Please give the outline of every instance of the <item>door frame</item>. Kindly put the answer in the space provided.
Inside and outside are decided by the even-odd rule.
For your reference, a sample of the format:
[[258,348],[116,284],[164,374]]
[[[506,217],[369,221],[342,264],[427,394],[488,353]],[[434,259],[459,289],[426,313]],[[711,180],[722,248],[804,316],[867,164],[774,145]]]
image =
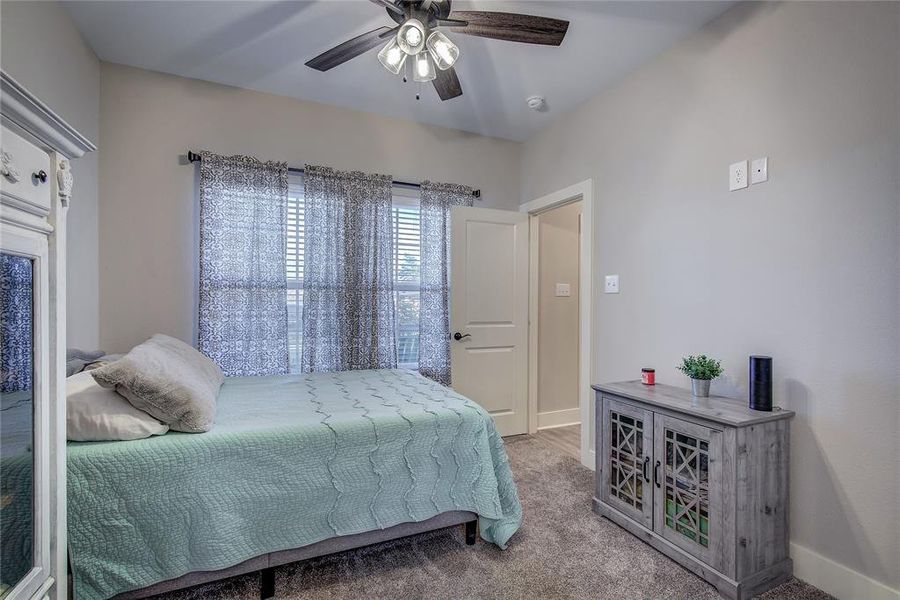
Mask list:
[[[520,205],[520,211],[530,214],[530,228],[535,227],[537,214],[580,200],[582,204],[580,247],[579,298],[579,411],[581,419],[581,463],[590,469],[595,470],[595,452],[590,440],[591,419],[590,415],[592,367],[595,345],[592,333],[592,281],[593,215],[593,179],[587,179]],[[538,412],[537,408],[538,286],[538,235],[529,235],[529,305],[528,348],[528,430],[531,435],[537,431]]]

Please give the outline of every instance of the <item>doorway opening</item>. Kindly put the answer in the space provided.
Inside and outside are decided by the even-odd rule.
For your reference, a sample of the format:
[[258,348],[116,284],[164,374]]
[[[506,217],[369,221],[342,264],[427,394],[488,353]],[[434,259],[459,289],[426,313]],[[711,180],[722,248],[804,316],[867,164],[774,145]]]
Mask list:
[[533,243],[537,245],[537,374],[537,428],[539,438],[559,450],[580,460],[580,427],[581,421],[579,395],[579,324],[580,258],[579,254],[581,231],[582,201],[578,200],[551,208],[532,216]]
[[587,180],[522,205],[520,210],[529,214],[529,424],[528,431],[552,446],[579,459],[584,466],[594,469],[591,380],[593,348],[591,314],[592,208],[592,180]]

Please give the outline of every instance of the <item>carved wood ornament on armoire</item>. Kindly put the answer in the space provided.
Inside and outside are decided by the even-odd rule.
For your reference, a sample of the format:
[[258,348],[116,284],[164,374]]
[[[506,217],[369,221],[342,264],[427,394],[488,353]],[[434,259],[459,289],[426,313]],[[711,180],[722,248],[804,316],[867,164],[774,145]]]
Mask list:
[[3,121],[0,136],[0,347],[0,404],[3,412],[0,424],[0,471],[2,478],[0,501],[0,595],[6,600],[62,600],[67,597],[65,352],[66,348],[66,215],[72,195],[74,182],[70,162],[97,148],[4,71],[0,73],[0,115]]

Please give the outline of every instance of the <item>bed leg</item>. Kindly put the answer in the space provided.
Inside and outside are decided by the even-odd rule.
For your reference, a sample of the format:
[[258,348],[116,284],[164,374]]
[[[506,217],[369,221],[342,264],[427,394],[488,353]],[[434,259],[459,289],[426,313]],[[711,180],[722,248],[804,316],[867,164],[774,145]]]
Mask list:
[[267,568],[260,571],[260,596],[261,600],[266,600],[275,597],[275,568]]
[[477,520],[473,520],[465,523],[465,540],[467,545],[473,545],[476,543],[477,529]]

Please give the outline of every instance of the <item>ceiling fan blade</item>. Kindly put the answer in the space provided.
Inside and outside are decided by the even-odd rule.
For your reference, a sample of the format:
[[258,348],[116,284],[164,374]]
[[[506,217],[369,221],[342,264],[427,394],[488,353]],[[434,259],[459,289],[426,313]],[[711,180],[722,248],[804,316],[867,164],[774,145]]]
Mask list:
[[321,71],[326,71],[362,54],[383,43],[400,28],[397,28],[380,27],[376,29],[358,36],[328,50],[305,63],[309,67]]
[[447,18],[443,18],[441,19],[437,19],[437,25],[445,27],[454,27],[459,28],[466,27],[469,23],[466,21]]
[[405,15],[404,10],[392,2],[388,0],[369,0],[373,3],[389,10],[390,11],[400,15]]
[[433,84],[441,100],[444,101],[463,95],[462,89],[454,68],[452,67],[446,70],[437,70],[436,79],[433,80]]
[[481,11],[454,11],[449,14],[449,20],[464,21],[468,24],[464,26],[456,26],[448,23],[448,27],[454,32],[488,38],[526,43],[558,46],[562,43],[569,25],[568,21],[544,17],[513,13]]

